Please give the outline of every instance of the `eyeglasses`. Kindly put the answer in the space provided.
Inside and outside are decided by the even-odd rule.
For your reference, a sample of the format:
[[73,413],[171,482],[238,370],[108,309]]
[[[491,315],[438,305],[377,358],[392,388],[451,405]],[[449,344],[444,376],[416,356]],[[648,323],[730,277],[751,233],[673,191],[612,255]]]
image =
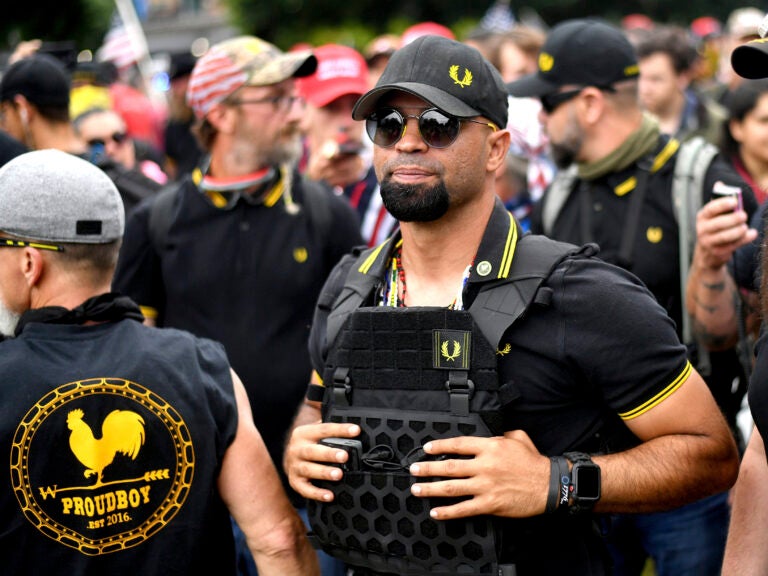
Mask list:
[[[587,86],[582,86],[582,87],[562,92],[558,92],[544,95],[540,97],[543,110],[548,114],[552,114],[559,106],[579,95]],[[593,86],[601,91],[614,93],[616,90],[611,86]]]
[[459,135],[462,122],[471,122],[490,127],[494,132],[499,129],[495,124],[466,118],[460,118],[448,115],[435,108],[430,108],[417,115],[406,115],[393,108],[381,108],[370,115],[366,120],[366,131],[371,140],[380,147],[387,148],[394,146],[405,134],[408,119],[413,118],[417,119],[419,132],[423,141],[432,148],[446,148],[455,142]]
[[13,239],[2,237],[0,237],[0,247],[10,247],[15,248],[32,247],[37,249],[61,252],[65,251],[64,247],[59,245],[38,243],[39,242],[30,242]]
[[226,101],[227,104],[234,106],[250,104],[271,104],[276,111],[283,112],[290,110],[295,103],[297,103],[303,106],[304,102],[304,99],[298,96],[288,95],[278,95],[280,96],[275,96],[258,99],[231,99]]
[[100,146],[104,147],[109,140],[113,141],[114,143],[119,145],[126,141],[128,136],[126,132],[116,132],[104,138],[94,138],[87,141],[87,144],[92,147]]

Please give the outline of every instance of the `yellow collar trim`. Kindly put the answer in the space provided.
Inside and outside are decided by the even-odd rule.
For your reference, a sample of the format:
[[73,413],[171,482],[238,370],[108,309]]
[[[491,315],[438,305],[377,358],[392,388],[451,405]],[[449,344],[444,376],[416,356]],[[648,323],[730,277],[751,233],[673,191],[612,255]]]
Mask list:
[[[680,146],[680,142],[672,137],[660,152],[655,156],[650,172],[654,173],[661,169],[678,150]],[[635,189],[637,182],[636,176],[632,176],[614,188],[614,192],[616,196],[621,197]]]

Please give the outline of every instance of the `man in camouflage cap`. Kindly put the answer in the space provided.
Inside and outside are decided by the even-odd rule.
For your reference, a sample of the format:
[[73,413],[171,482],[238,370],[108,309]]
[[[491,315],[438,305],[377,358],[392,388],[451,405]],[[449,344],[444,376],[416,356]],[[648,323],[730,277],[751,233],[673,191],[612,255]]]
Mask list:
[[249,395],[254,419],[279,470],[284,438],[305,392],[311,373],[307,342],[315,302],[324,280],[338,259],[361,241],[356,215],[346,202],[319,185],[300,178],[291,166],[301,152],[299,126],[304,107],[295,90],[294,79],[314,73],[317,58],[309,51],[285,53],[259,38],[242,36],[219,43],[197,61],[190,78],[187,99],[197,118],[197,134],[207,155],[192,175],[137,210],[129,220],[114,287],[140,304],[147,318],[162,326],[179,328],[222,342]]

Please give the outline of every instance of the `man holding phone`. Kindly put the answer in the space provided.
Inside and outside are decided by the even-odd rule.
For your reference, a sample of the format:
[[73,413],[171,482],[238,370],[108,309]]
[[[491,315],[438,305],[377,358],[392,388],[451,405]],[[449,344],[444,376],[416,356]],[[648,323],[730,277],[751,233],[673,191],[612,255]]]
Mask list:
[[367,64],[361,54],[347,46],[330,44],[316,48],[314,53],[318,60],[318,67],[313,75],[296,80],[298,92],[306,101],[306,108],[301,123],[301,129],[304,135],[304,153],[300,168],[308,178],[328,184],[339,195],[344,195],[359,214],[362,234],[369,246],[378,244],[389,236],[397,224],[382,204],[377,181],[372,165],[372,150],[363,144],[363,122],[352,119],[352,109],[357,100],[369,89]]

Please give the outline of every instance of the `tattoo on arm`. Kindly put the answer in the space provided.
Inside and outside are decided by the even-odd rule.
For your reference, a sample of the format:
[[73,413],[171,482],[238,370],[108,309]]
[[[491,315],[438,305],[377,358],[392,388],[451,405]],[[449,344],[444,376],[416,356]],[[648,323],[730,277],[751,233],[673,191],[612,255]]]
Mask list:
[[706,312],[710,314],[714,314],[719,308],[719,306],[708,305],[702,302],[698,297],[694,296],[694,301],[698,307],[702,309]]
[[708,290],[719,292],[723,292],[726,286],[725,282],[709,283],[702,281],[702,285]]

